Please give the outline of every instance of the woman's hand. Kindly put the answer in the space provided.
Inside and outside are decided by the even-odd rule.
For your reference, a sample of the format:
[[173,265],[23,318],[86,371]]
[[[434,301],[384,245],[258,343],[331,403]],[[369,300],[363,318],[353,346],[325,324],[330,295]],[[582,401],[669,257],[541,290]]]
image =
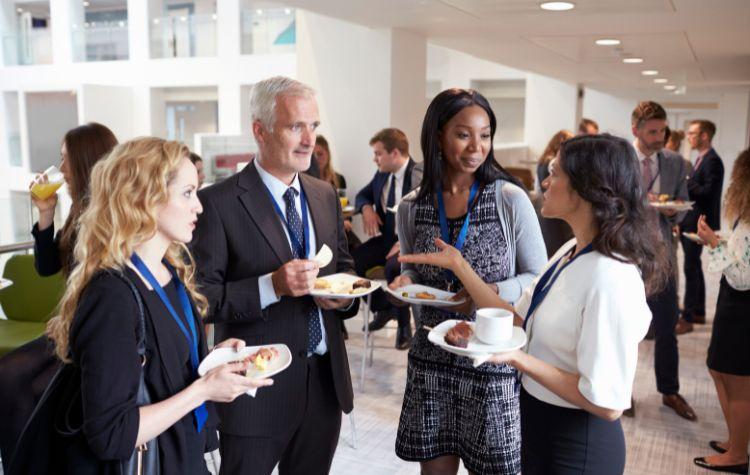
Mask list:
[[518,349],[509,352],[499,353],[494,354],[486,361],[495,364],[508,364],[514,367],[522,350]]
[[398,275],[388,286],[391,290],[395,290],[402,287],[414,284],[411,278],[407,276],[403,275]]
[[435,243],[440,252],[432,253],[403,255],[398,258],[399,262],[415,264],[423,264],[435,266],[448,269],[452,271],[456,271],[464,261],[463,257],[459,251],[454,247],[446,243],[441,238],[436,238]]
[[714,248],[719,245],[719,241],[718,237],[714,231],[707,225],[705,215],[701,215],[699,218],[697,228],[697,233],[701,240],[712,248]]
[[[58,199],[57,193],[53,193],[49,198],[43,200],[39,199],[31,192],[30,195],[32,202],[39,210],[39,218],[38,227],[40,231],[46,229],[53,223],[55,210]],[[48,176],[41,174],[36,176],[34,180],[29,185],[29,192],[32,188],[36,183],[48,183]]]
[[199,386],[201,393],[203,399],[207,401],[224,402],[229,402],[251,389],[273,385],[273,379],[254,379],[248,378],[245,374],[250,362],[247,362],[237,362],[224,364],[211,370],[193,383]]

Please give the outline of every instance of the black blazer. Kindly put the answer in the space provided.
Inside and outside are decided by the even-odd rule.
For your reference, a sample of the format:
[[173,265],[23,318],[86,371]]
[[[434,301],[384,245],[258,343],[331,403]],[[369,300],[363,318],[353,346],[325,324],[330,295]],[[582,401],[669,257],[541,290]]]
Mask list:
[[698,217],[705,213],[708,226],[715,230],[720,230],[721,202],[724,174],[724,168],[722,160],[712,147],[703,157],[699,166],[692,171],[687,183],[689,199],[695,202],[693,209],[687,213],[681,225],[684,231],[695,232],[697,228]]
[[[381,200],[382,193],[389,177],[390,173],[378,171],[367,185],[356,194],[355,205],[356,211],[360,212],[363,206],[368,205],[372,205],[383,221],[387,211],[382,209]],[[418,179],[421,179],[421,173],[418,174],[417,179],[413,179],[412,174],[416,164],[410,157],[408,163],[405,173],[402,188],[402,197],[410,192],[412,188],[419,185]]]
[[[251,165],[222,182],[199,191],[204,210],[199,218],[192,245],[198,268],[198,280],[210,303],[209,321],[216,323],[215,334],[217,343],[229,337],[241,338],[249,345],[284,343],[292,350],[293,360],[288,369],[274,377],[274,386],[259,390],[255,398],[241,397],[229,404],[218,404],[221,431],[235,435],[262,437],[289,433],[306,406],[307,349],[307,325],[305,317],[312,297],[282,297],[280,301],[261,310],[258,278],[274,271],[293,258],[291,249],[277,214],[255,166]],[[337,194],[330,184],[303,174],[299,174],[300,183],[306,195],[316,236],[317,249],[326,243],[333,252],[333,261],[320,271],[320,275],[354,271],[352,259],[348,253],[341,209]],[[335,393],[342,410],[348,413],[353,409],[353,396],[349,366],[341,328],[341,319],[355,315],[358,309],[358,301],[347,311],[322,311],[327,338]]]
[[[81,394],[84,406],[83,430],[88,447],[101,461],[127,459],[134,451],[139,422],[138,408],[135,403],[141,370],[141,362],[137,352],[137,335],[139,324],[139,310],[130,288],[119,278],[103,271],[91,280],[80,299],[70,334],[71,348],[74,363],[80,367],[82,382]],[[184,366],[175,355],[162,349],[159,340],[165,335],[178,330],[171,320],[153,316],[162,316],[166,311],[156,294],[148,290],[136,273],[127,267],[125,273],[137,287],[143,299],[146,325],[146,362],[144,375],[152,400],[156,402],[169,398],[186,387],[175,377],[184,373]],[[179,424],[175,424],[158,437],[162,468],[162,473],[178,475],[189,472],[185,464],[195,460],[195,453],[188,457],[184,433]],[[214,406],[208,401],[209,418],[204,428],[207,439],[206,451],[218,448],[218,443],[215,432],[218,422]],[[207,354],[203,325],[198,324],[200,359]],[[102,471],[107,472],[107,463],[102,462]]]
[[41,231],[38,229],[38,223],[35,223],[31,232],[34,238],[34,265],[37,271],[40,276],[51,276],[62,270],[62,265],[59,248],[60,232],[55,235],[54,224]]

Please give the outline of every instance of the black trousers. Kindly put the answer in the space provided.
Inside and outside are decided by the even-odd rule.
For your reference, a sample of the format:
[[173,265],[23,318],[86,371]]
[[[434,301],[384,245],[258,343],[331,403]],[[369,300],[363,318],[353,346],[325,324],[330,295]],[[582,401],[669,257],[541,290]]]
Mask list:
[[679,359],[678,344],[675,329],[679,316],[678,300],[675,279],[671,276],[665,289],[649,298],[647,302],[652,313],[652,322],[655,339],[654,362],[657,390],[664,395],[678,394],[679,390]]
[[522,439],[521,454],[523,475],[619,475],[623,473],[625,465],[625,442],[620,420],[609,422],[583,410],[559,407],[541,401],[530,395],[522,387],[521,392],[521,421]]
[[[364,277],[368,269],[377,266],[384,266],[386,279],[388,283],[392,282],[401,272],[400,264],[395,256],[386,260],[385,257],[397,240],[395,237],[389,237],[381,235],[370,239],[358,247],[352,255],[355,262],[355,269],[358,275]],[[388,300],[384,291],[379,289],[372,293],[371,310],[376,311],[387,311],[396,314],[400,328],[408,328],[410,324],[410,314],[408,306],[398,307],[391,304]]]
[[705,315],[705,283],[701,260],[702,246],[689,240],[684,237],[680,237],[684,253],[685,294],[683,305],[683,313],[686,320],[692,322],[692,315]]
[[[289,433],[267,438],[244,437],[220,433],[220,444],[221,462],[220,475],[270,475],[278,462],[280,475],[324,475],[329,473],[339,436],[341,424],[342,412],[335,393],[329,355],[319,356],[308,357],[307,390],[307,399],[304,414],[297,427]],[[248,420],[246,424],[253,424],[253,420]]]

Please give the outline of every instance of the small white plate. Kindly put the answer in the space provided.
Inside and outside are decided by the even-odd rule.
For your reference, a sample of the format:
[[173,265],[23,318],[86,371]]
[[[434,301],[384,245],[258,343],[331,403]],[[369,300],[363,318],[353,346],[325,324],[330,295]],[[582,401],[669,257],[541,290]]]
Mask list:
[[9,287],[13,285],[13,281],[4,278],[0,278],[0,289],[3,289]]
[[[270,344],[257,346],[245,347],[238,351],[233,348],[216,348],[207,355],[200,364],[198,368],[198,375],[202,376],[209,371],[223,364],[240,361],[256,352],[262,348],[274,348],[279,352],[278,356],[269,362],[266,371],[259,371],[253,364],[249,365],[247,372],[247,376],[252,379],[259,379],[271,377],[283,371],[291,364],[292,356],[288,347],[284,344]],[[250,390],[247,394],[254,395],[255,390]]]
[[[483,343],[476,338],[473,334],[467,348],[462,348],[450,345],[445,342],[445,336],[447,332],[462,320],[446,320],[430,331],[428,335],[428,340],[432,343],[448,352],[461,356],[465,356],[471,358],[480,358],[488,354],[507,352],[521,348],[526,344],[527,338],[523,328],[516,326],[513,327],[513,336],[508,340],[500,344],[490,345]],[[470,325],[474,328],[474,322],[466,322]]]
[[343,206],[342,211],[344,213],[353,213],[355,210],[355,206],[353,205],[348,205],[344,207]]
[[338,273],[325,276],[320,276],[317,280],[324,279],[330,283],[332,287],[325,289],[314,289],[309,295],[320,297],[331,298],[353,299],[365,296],[373,292],[381,286],[379,282],[370,280],[371,286],[366,289],[354,294],[350,293],[353,283],[358,280],[362,280],[362,278],[355,275],[344,273]]
[[[428,286],[417,284],[410,284],[394,290],[384,287],[386,291],[397,299],[407,303],[430,306],[437,307],[448,307],[463,304],[465,299],[455,301],[450,299],[457,294]],[[426,292],[435,295],[436,299],[421,299],[414,295],[420,292]],[[403,296],[405,292],[407,295]]]
[[648,204],[652,207],[659,209],[667,209],[677,211],[687,211],[692,209],[694,202],[692,201],[679,202],[671,201],[665,202],[651,202]]
[[331,262],[333,255],[331,250],[325,243],[323,245],[316,255],[314,256],[313,260],[318,264],[319,268],[325,267]]

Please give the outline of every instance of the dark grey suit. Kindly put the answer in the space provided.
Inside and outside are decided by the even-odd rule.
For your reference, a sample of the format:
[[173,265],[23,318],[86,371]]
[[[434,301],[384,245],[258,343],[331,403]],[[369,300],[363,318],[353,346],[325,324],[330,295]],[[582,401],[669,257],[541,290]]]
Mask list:
[[[675,275],[676,265],[676,249],[672,235],[672,227],[682,219],[685,213],[681,212],[672,217],[668,217],[654,210],[649,210],[650,213],[658,213],[658,224],[661,238],[668,250],[672,269],[666,289],[648,298],[648,304],[652,312],[655,341],[655,352],[654,359],[657,388],[659,392],[666,395],[677,394],[679,390],[679,357],[675,326],[679,317],[678,301]],[[672,199],[688,200],[685,164],[680,155],[667,150],[663,150],[657,154],[658,176],[659,180],[658,189],[654,188],[648,191],[657,194],[667,194]]]
[[[284,343],[292,350],[293,360],[288,369],[274,377],[274,386],[259,390],[256,398],[241,396],[232,403],[219,405],[223,473],[269,473],[280,458],[282,473],[298,473],[298,468],[288,460],[292,456],[298,464],[324,465],[329,454],[331,459],[336,445],[342,410],[347,413],[353,409],[353,395],[349,367],[341,329],[342,319],[357,314],[357,302],[347,311],[322,311],[328,349],[325,357],[307,356],[307,313],[312,297],[282,297],[280,301],[262,310],[258,283],[259,277],[274,271],[293,258],[289,242],[256,167],[251,165],[224,181],[198,192],[205,211],[199,218],[192,248],[197,262],[198,280],[210,303],[209,321],[216,324],[216,342],[231,337],[243,339],[249,345]],[[341,209],[336,192],[329,184],[304,174],[299,174],[300,183],[307,197],[317,248],[326,243],[334,253],[331,263],[320,271],[320,275],[353,271],[353,261],[348,253]],[[309,461],[293,445],[301,440],[321,454],[321,460]],[[309,426],[309,415],[337,419],[338,425],[326,433],[323,427],[337,421],[319,420],[318,432]],[[265,441],[250,449],[243,441]],[[328,467],[324,466],[306,473],[325,473]]]

